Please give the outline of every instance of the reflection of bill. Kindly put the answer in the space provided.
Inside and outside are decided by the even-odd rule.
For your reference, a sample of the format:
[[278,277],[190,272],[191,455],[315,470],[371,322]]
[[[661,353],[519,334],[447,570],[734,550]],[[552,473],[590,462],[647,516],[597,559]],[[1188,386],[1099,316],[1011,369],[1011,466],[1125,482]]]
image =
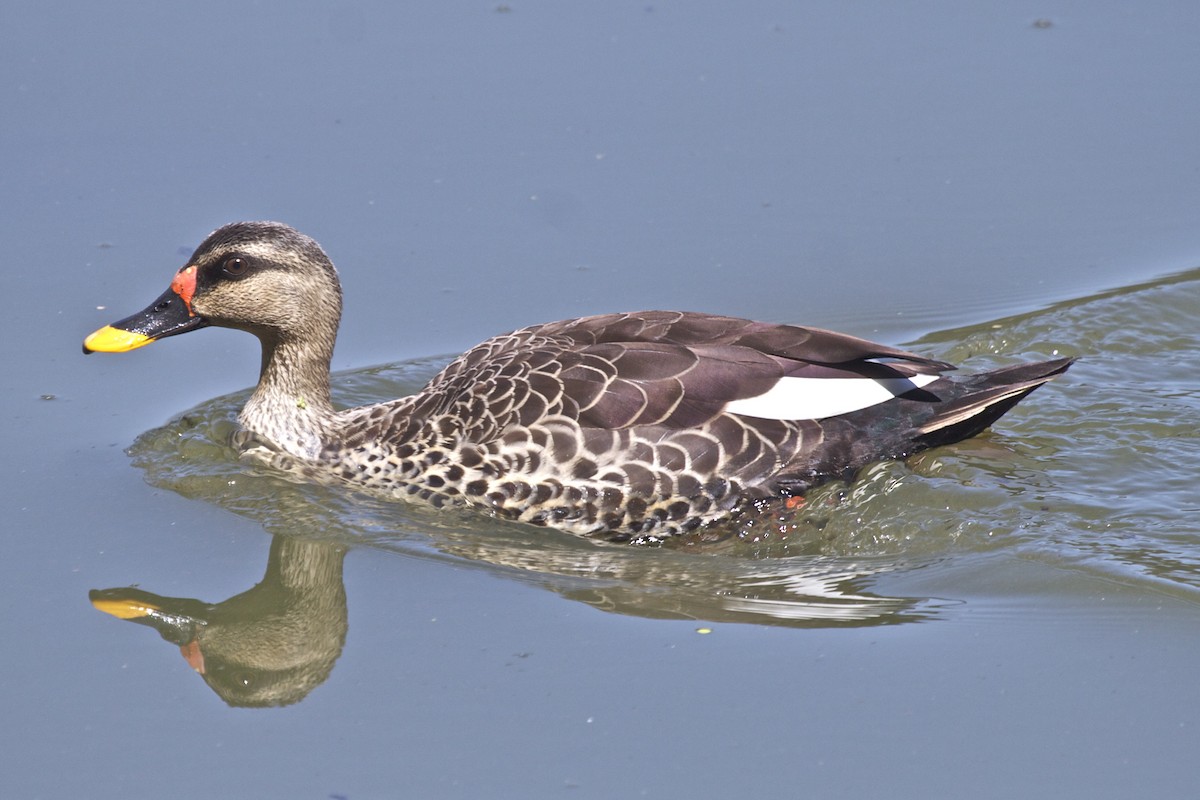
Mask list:
[[223,700],[234,706],[280,706],[298,702],[327,678],[342,650],[347,630],[347,608],[342,576],[345,547],[326,543],[277,537],[273,540],[264,579],[256,586],[221,603],[209,604],[195,599],[163,597],[133,588],[93,590],[88,597],[96,608],[117,617],[155,628],[166,640],[178,645],[187,662]]

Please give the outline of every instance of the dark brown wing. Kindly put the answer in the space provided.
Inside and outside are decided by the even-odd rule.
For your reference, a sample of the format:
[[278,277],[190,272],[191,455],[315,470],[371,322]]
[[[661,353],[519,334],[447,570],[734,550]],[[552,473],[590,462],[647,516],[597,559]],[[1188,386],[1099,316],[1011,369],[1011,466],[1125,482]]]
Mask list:
[[696,427],[717,417],[728,402],[761,395],[786,376],[827,377],[902,377],[951,369],[950,365],[869,341],[829,331],[704,314],[656,311],[598,316],[540,325],[488,340],[457,359],[427,385],[417,411],[418,418],[443,415],[463,420],[480,440],[514,424],[529,425],[547,415],[564,415],[586,428],[617,429],[650,424],[679,429]]

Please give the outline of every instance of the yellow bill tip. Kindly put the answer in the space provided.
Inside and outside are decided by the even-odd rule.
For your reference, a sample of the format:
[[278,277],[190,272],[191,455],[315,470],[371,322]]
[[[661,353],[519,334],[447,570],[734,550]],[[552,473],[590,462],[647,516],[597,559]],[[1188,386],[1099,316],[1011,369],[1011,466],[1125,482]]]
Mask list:
[[94,599],[90,601],[96,609],[121,619],[135,619],[147,616],[160,609],[150,604],[126,599]]
[[106,326],[93,333],[84,340],[83,346],[84,352],[125,352],[149,344],[153,339],[138,333],[123,330],[110,326]]

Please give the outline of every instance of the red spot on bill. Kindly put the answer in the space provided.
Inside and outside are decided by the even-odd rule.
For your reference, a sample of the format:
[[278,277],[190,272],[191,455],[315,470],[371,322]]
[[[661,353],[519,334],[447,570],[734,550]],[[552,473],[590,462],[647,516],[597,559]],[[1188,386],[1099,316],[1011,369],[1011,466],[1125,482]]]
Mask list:
[[196,266],[187,266],[180,270],[172,281],[170,288],[180,296],[188,310],[189,316],[196,316],[191,305],[196,286]]

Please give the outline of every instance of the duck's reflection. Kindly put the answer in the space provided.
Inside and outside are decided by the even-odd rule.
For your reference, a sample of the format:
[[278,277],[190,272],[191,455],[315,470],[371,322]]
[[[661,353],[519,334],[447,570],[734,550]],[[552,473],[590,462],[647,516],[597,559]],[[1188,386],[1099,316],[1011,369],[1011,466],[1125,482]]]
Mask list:
[[[327,487],[289,482],[274,474],[241,465],[226,445],[242,396],[218,398],[139,438],[130,453],[151,484],[217,504],[258,521],[274,538],[265,577],[254,588],[220,603],[161,597],[131,588],[92,591],[91,600],[102,611],[155,628],[176,646],[213,689],[230,705],[270,706],[296,702],[325,680],[341,651],[347,630],[346,592],[342,580],[343,555],[350,546],[392,551],[420,559],[475,565],[610,612],[653,618],[808,627],[865,626],[911,622],[933,617],[945,603],[927,598],[889,597],[872,591],[879,575],[909,570],[929,561],[879,553],[858,558],[809,546],[802,531],[789,544],[747,546],[744,527],[724,538],[699,537],[658,548],[615,545],[496,520],[471,512],[438,511],[355,495]],[[358,389],[369,394],[379,376],[370,372],[355,374]],[[750,521],[766,534],[777,521],[767,513]]]
[[[743,563],[744,570],[733,575],[725,558],[642,549],[541,549],[502,542],[483,544],[464,535],[441,540],[439,558],[469,559],[509,571],[512,576],[539,584],[564,596],[610,612],[654,618],[817,627],[892,624],[921,620],[937,612],[935,604],[924,599],[880,597],[864,590],[870,567],[820,560],[785,559]],[[231,706],[284,706],[301,700],[328,677],[343,648],[348,628],[347,598],[342,576],[346,545],[274,535],[263,580],[250,589],[219,603],[158,595],[135,588],[94,589],[88,596],[95,608],[119,618],[154,628],[167,641],[179,647],[184,658],[218,696]]]
[[720,554],[702,547],[692,552],[568,542],[555,543],[500,541],[444,531],[437,545],[443,554],[509,569],[509,575],[539,584],[569,598],[609,612],[649,618],[800,627],[856,627],[921,621],[937,613],[940,602],[925,598],[887,597],[867,590],[872,576],[909,567],[895,559],[870,561],[808,557],[750,559]]
[[345,548],[334,544],[276,536],[273,540],[263,581],[250,589],[215,605],[191,598],[164,597],[134,588],[93,590],[88,595],[95,608],[122,619],[153,627],[166,640],[178,646],[187,662],[223,700],[233,706],[280,706],[298,702],[328,677],[343,648],[347,630],[347,605],[342,573]]

